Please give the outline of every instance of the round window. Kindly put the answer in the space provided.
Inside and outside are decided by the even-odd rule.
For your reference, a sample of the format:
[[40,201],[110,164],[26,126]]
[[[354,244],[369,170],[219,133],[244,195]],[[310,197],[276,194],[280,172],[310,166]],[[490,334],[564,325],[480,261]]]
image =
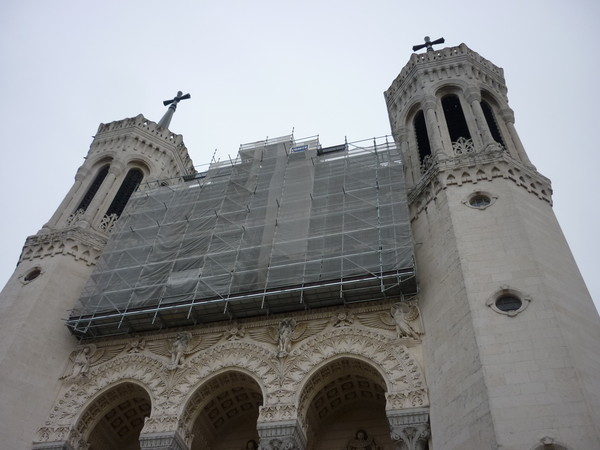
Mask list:
[[491,203],[491,198],[488,196],[484,194],[476,194],[469,199],[469,205],[476,208],[482,208],[490,205]]
[[499,310],[507,313],[516,311],[520,309],[522,305],[522,301],[517,297],[513,295],[507,294],[509,295],[503,295],[496,299],[495,304]]
[[22,280],[26,283],[30,282],[34,280],[41,275],[42,271],[39,267],[36,267],[32,269],[27,273],[25,275]]
[[511,288],[507,286],[502,286],[500,290],[490,296],[486,302],[489,307],[497,313],[513,317],[519,314],[526,309],[528,305],[531,301],[531,297]]

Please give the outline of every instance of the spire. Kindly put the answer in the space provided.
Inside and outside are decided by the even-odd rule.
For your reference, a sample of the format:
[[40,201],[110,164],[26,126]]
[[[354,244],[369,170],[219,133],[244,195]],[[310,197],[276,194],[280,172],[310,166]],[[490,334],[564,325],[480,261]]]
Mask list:
[[168,129],[171,120],[176,109],[177,105],[179,101],[191,98],[190,93],[183,95],[182,91],[178,91],[176,96],[172,99],[163,101],[164,106],[170,105],[164,115],[158,123],[159,127]]

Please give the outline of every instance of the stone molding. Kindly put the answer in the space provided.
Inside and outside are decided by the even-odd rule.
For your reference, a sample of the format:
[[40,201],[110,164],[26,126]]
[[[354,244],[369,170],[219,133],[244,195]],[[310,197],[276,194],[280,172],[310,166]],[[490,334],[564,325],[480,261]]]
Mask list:
[[424,81],[429,84],[447,81],[450,73],[452,81],[461,80],[467,80],[471,83],[475,82],[480,86],[485,86],[489,89],[501,95],[504,101],[507,102],[507,90],[505,86],[504,71],[468,47],[464,43],[454,47],[449,47],[434,51],[411,55],[410,59],[388,89],[384,93],[389,111],[394,104],[397,111],[403,111],[412,100],[422,92],[421,85],[417,80]]
[[278,355],[278,343],[273,340],[255,340],[253,330],[276,326],[282,318],[256,321],[248,320],[237,323],[233,334],[231,325],[218,324],[190,330],[185,355],[173,366],[170,351],[180,331],[158,332],[126,338],[101,339],[76,347],[71,356],[78,354],[86,347],[91,347],[89,367],[84,374],[73,375],[73,370],[66,369],[71,377],[64,377],[61,391],[43,427],[39,430],[36,444],[74,440],[78,436],[87,436],[103,411],[104,400],[96,405],[101,397],[116,390],[125,382],[144,388],[150,398],[152,412],[145,425],[141,435],[157,435],[176,432],[186,445],[191,445],[193,426],[198,413],[211,399],[217,382],[223,382],[222,376],[227,373],[241,373],[251,378],[264,398],[258,421],[263,428],[274,423],[293,422],[305,435],[307,427],[305,419],[310,401],[321,387],[320,368],[339,359],[350,358],[357,369],[373,380],[382,380],[380,384],[386,391],[386,410],[429,405],[428,396],[423,373],[413,353],[419,353],[420,341],[399,335],[393,326],[381,320],[382,315],[390,316],[390,301],[352,308],[333,308],[327,312],[293,314],[300,327],[308,321],[300,340],[292,342],[289,353],[284,356]]
[[302,431],[297,421],[291,421],[269,422],[267,423],[261,422],[259,417],[257,428],[260,438],[260,442],[259,446],[260,450],[304,450],[306,447],[306,437]]
[[177,431],[172,432],[145,434],[143,430],[140,439],[140,449],[163,450],[189,450],[189,448],[181,437]]
[[428,408],[422,408],[411,410],[401,410],[387,411],[387,415],[391,430],[391,434],[392,438],[400,448],[408,450],[421,450],[426,449],[430,433]]
[[416,186],[408,192],[408,199],[410,207],[411,220],[416,219],[419,215],[436,197],[439,192],[453,185],[476,184],[498,178],[508,180],[521,187],[531,194],[552,205],[552,189],[550,180],[537,172],[525,166],[514,159],[504,151],[493,148],[489,151],[484,151],[440,160],[432,157],[432,163]]
[[31,261],[59,255],[70,255],[76,260],[84,261],[88,265],[95,265],[102,252],[107,241],[107,238],[99,233],[88,230],[83,230],[79,228],[73,228],[65,230],[40,233],[28,237],[22,251],[21,255],[19,259],[19,263],[25,260]]

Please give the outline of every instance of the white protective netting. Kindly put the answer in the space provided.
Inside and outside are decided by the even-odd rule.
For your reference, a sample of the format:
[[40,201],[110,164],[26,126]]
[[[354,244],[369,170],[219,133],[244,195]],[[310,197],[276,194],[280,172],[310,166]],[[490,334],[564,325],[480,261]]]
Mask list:
[[414,288],[414,283],[404,283],[405,274],[413,275],[413,256],[401,158],[393,142],[368,142],[366,146],[349,144],[322,150],[316,139],[297,142],[288,137],[242,146],[235,161],[212,164],[209,169],[192,180],[169,186],[142,189],[134,195],[120,219],[101,258],[68,322],[70,327],[84,334],[96,326],[95,336],[103,333],[101,327],[120,328],[126,321],[128,332],[150,328],[143,312],[154,311],[151,322],[162,319],[161,326],[174,326],[188,323],[168,312],[187,308],[186,320],[216,320],[289,310],[330,305],[348,301],[376,300],[389,295],[401,295]]

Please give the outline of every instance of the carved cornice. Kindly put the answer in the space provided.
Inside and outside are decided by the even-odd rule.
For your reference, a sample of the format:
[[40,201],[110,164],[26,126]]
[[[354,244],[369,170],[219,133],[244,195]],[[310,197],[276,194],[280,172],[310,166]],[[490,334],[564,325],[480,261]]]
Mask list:
[[494,149],[490,151],[483,151],[444,159],[432,158],[432,163],[419,181],[416,186],[410,189],[407,196],[411,211],[411,220],[415,219],[441,191],[453,185],[460,186],[467,184],[474,184],[499,178],[501,178],[514,183],[540,199],[552,205],[552,189],[550,180],[535,170],[527,167],[514,159],[506,151]]
[[[429,405],[423,373],[411,351],[417,352],[421,341],[398,334],[391,314],[392,302],[381,302],[349,308],[332,308],[325,312],[293,314],[296,327],[303,332],[284,356],[278,356],[278,342],[263,331],[268,327],[275,329],[282,319],[242,320],[233,324],[212,324],[185,331],[154,332],[139,336],[100,339],[78,347],[71,355],[71,362],[88,346],[86,371],[75,371],[73,366],[67,366],[61,393],[39,435],[38,443],[70,440],[74,432],[79,436],[86,436],[98,416],[105,413],[103,396],[116,392],[124,381],[132,388],[145,390],[152,405],[152,416],[147,419],[142,435],[177,431],[187,444],[191,443],[193,427],[199,412],[219,392],[225,392],[232,384],[247,389],[256,397],[257,405],[261,403],[259,423],[268,424],[292,421],[305,431],[307,408],[322,384],[320,367],[350,360],[349,370],[372,381],[388,394],[386,410]],[[180,359],[173,365],[173,355],[180,335],[186,336]],[[418,309],[404,318],[418,328]]]
[[19,261],[41,259],[58,255],[69,255],[78,260],[82,260],[88,265],[95,265],[97,260],[101,254],[107,241],[107,236],[101,234],[92,230],[84,230],[80,228],[72,228],[64,230],[43,232],[28,237],[22,251]]
[[159,127],[156,123],[146,119],[143,115],[139,114],[138,116],[117,121],[106,124],[100,124],[93,143],[90,150],[90,154],[100,147],[123,136],[129,137],[133,135],[139,136],[142,141],[148,141],[152,147],[168,150],[172,155],[175,167],[183,174],[189,174],[194,173],[193,163],[189,155],[182,136],[171,132],[168,129]]
[[390,87],[384,94],[388,105],[388,110],[393,104],[397,110],[402,110],[411,100],[415,96],[422,92],[422,86],[450,79],[456,80],[460,79],[473,80],[502,95],[506,101],[506,91],[503,69],[498,67],[469,48],[464,43],[456,47],[449,47],[439,50],[416,54],[412,54],[408,62],[403,68]]

